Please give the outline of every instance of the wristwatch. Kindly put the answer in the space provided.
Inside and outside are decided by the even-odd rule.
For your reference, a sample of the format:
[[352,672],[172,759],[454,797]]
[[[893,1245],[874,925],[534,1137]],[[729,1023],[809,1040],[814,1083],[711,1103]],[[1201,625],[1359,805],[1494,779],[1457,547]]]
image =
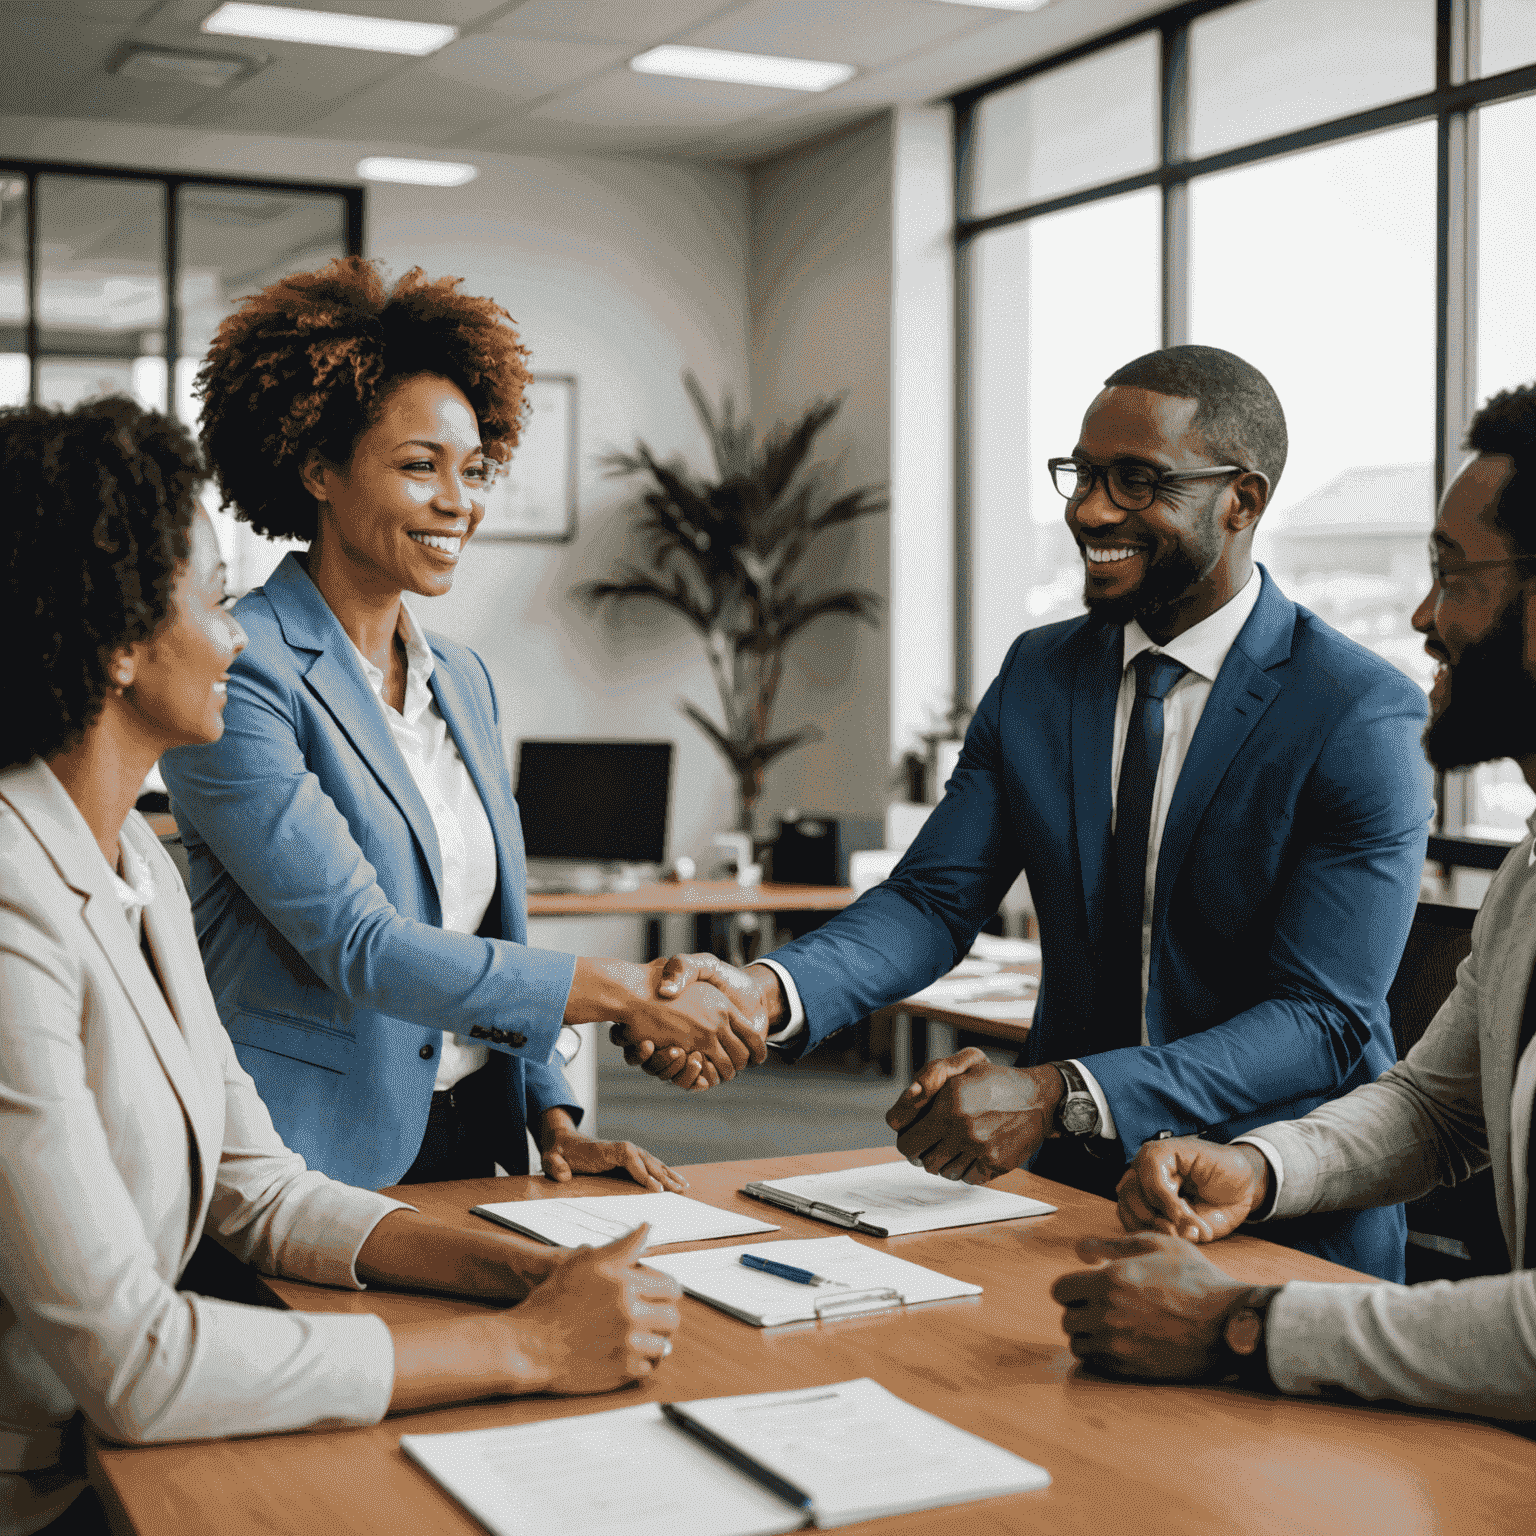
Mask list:
[[1062,1134],[1079,1138],[1087,1138],[1097,1134],[1101,1126],[1101,1114],[1079,1069],[1069,1061],[1060,1061],[1047,1064],[1056,1069],[1063,1079],[1066,1089],[1066,1095],[1058,1107],[1056,1117],[1057,1128]]
[[1217,1379],[1236,1379],[1240,1385],[1254,1389],[1274,1390],[1274,1383],[1268,1367],[1266,1344],[1267,1311],[1282,1286],[1256,1286],[1251,1289],[1242,1302],[1226,1319],[1221,1336],[1221,1350],[1216,1369]]

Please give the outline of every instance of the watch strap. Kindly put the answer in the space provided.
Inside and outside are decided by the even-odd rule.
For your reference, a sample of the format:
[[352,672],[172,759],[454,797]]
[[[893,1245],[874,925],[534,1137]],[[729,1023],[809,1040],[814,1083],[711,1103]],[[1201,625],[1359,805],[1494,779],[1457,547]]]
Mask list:
[[[1237,1306],[1232,1308],[1222,1326],[1219,1354],[1214,1373],[1216,1380],[1230,1380],[1249,1390],[1273,1392],[1277,1389],[1268,1365],[1267,1350],[1267,1321],[1270,1306],[1283,1287],[1278,1285],[1252,1287]],[[1228,1326],[1241,1314],[1246,1312],[1257,1316],[1259,1328],[1257,1345],[1252,1352],[1244,1354],[1235,1351],[1228,1342]]]
[[[1096,1136],[1102,1128],[1102,1116],[1081,1072],[1072,1061],[1054,1061],[1046,1064],[1060,1073],[1066,1088],[1066,1096],[1056,1112],[1056,1129],[1060,1133],[1083,1141]],[[1080,1118],[1085,1112],[1092,1117],[1077,1128],[1069,1128],[1064,1122],[1063,1112],[1069,1105],[1074,1106]]]

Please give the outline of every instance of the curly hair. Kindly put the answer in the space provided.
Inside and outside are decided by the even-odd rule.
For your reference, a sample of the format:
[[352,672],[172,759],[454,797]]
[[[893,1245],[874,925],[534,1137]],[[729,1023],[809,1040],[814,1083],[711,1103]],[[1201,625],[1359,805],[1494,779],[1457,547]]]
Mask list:
[[222,322],[196,380],[203,407],[201,441],[225,503],[262,534],[313,541],[317,530],[317,505],[298,477],[313,451],[332,464],[347,465],[359,435],[376,421],[392,388],[405,378],[426,374],[445,377],[462,390],[476,413],[486,456],[504,462],[516,446],[522,422],[528,358],[508,315],[494,300],[460,294],[458,278],[429,279],[414,267],[389,288],[378,262],[347,256],[309,273],[291,275],[251,296]]
[[1513,473],[1500,492],[1494,520],[1523,554],[1536,555],[1536,384],[1525,384],[1493,395],[1473,417],[1465,441],[1465,447],[1480,454],[1507,455],[1513,462]]
[[150,637],[169,611],[178,570],[189,554],[196,489],[204,474],[189,432],[168,417],[142,408],[126,397],[112,395],[66,411],[29,406],[0,410],[0,483],[4,499],[5,586],[0,598],[0,653],[6,656],[11,707],[0,767],[56,753],[74,744],[102,709],[114,653]]

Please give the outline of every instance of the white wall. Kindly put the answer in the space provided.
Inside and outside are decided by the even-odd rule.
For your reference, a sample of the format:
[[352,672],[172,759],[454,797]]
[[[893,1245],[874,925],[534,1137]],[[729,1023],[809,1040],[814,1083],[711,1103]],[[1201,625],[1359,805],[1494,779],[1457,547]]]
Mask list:
[[[749,383],[747,318],[748,192],[745,174],[728,168],[628,159],[484,155],[479,179],[457,190],[370,186],[367,203],[367,250],[399,272],[412,264],[464,276],[468,292],[491,294],[514,315],[537,369],[579,377],[580,531],[574,545],[484,544],[473,548],[449,597],[421,604],[429,624],[484,654],[498,685],[510,737],[670,737],[678,743],[671,850],[697,853],[732,815],[730,780],[713,752],[674,707],[680,697],[711,706],[714,692],[697,642],[673,620],[638,609],[614,623],[594,619],[569,601],[572,586],[610,569],[624,546],[623,485],[600,477],[593,455],[642,436],[661,452],[681,450],[703,464],[706,444],[681,391],[680,373],[690,366],[713,393],[728,387],[744,399]],[[33,158],[258,176],[350,181],[367,144],[204,132],[186,128],[0,117],[0,151]],[[560,923],[541,933],[538,941],[593,952],[619,952],[639,942],[634,924]]]
[[[891,470],[891,119],[885,115],[754,168],[751,179],[751,255],[750,272],[752,409],[759,433],[797,413],[814,398],[847,390],[844,408],[818,441],[821,457],[840,458],[840,487],[888,481]],[[776,732],[815,720],[826,738],[781,757],[768,773],[760,821],[766,830],[774,812],[792,806],[843,814],[880,814],[888,797],[890,691],[889,614],[882,610],[880,633],[842,618],[825,619],[790,650],[774,724]],[[865,586],[887,601],[890,594],[890,523],[883,514],[825,534],[807,564],[808,591],[835,586]]]

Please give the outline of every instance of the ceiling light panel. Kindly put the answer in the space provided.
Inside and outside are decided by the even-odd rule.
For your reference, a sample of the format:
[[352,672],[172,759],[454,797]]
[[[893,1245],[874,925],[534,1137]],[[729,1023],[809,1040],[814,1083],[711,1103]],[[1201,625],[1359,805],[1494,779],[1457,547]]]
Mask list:
[[356,172],[363,180],[441,187],[454,187],[466,184],[477,177],[478,169],[472,164],[386,157],[367,157],[358,162]]
[[201,23],[205,33],[424,57],[438,51],[458,37],[458,28],[452,25],[244,3],[224,3]]
[[663,45],[631,58],[630,66],[635,72],[796,91],[821,92],[848,81],[856,72],[854,65],[679,45]]

